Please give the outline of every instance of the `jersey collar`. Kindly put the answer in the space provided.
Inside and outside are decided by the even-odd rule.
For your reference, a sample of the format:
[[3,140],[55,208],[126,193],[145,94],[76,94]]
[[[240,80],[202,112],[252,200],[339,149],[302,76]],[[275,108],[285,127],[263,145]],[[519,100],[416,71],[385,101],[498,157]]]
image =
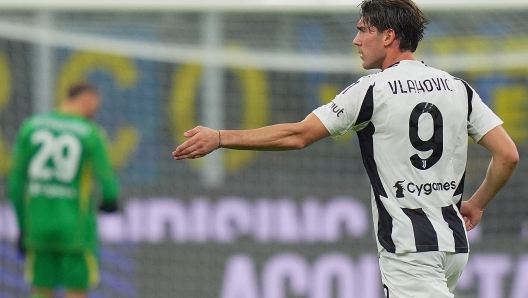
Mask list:
[[399,61],[387,67],[386,69],[382,70],[382,72],[390,68],[398,66],[401,62],[418,62],[424,65],[425,66],[427,66],[424,61],[412,60],[402,60],[400,61]]

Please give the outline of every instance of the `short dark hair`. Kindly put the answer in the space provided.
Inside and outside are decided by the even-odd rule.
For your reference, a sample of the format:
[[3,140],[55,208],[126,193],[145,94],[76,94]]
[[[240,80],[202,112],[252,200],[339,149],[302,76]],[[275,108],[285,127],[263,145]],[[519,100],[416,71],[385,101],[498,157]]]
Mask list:
[[79,82],[70,86],[68,90],[68,99],[74,99],[81,94],[85,92],[92,92],[96,94],[100,93],[99,92],[97,87],[93,84],[89,82]]
[[396,37],[400,42],[400,51],[404,51],[408,50],[412,52],[416,51],[419,42],[422,40],[426,26],[429,22],[423,13],[415,3],[411,0],[364,0],[360,5],[361,10],[360,14],[364,22],[368,27],[372,26],[376,28],[381,32],[391,28],[396,32]]

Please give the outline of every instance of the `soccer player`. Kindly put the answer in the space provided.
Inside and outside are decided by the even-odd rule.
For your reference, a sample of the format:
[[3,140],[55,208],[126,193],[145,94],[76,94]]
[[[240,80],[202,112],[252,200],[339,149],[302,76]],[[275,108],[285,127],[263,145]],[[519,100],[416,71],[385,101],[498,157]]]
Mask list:
[[14,163],[8,179],[8,194],[15,208],[20,231],[19,250],[26,255],[26,277],[32,286],[32,298],[53,297],[55,289],[60,286],[66,287],[66,298],[78,298],[87,297],[87,290],[98,283],[98,246],[96,216],[92,194],[93,177],[97,178],[102,194],[101,211],[111,212],[117,209],[117,200],[119,193],[118,181],[109,161],[105,136],[102,130],[91,120],[98,109],[100,100],[97,88],[93,85],[86,83],[79,83],[70,87],[68,96],[58,110],[30,117],[22,125],[17,136],[14,152]]
[[[372,186],[372,208],[379,255],[379,261],[386,297],[395,298],[443,298],[453,297],[453,291],[467,262],[469,249],[466,233],[479,223],[484,209],[511,176],[519,159],[515,144],[501,126],[502,122],[483,102],[475,90],[464,81],[416,60],[414,54],[428,21],[415,3],[410,0],[366,0],[361,3],[360,19],[357,24],[358,32],[352,43],[357,46],[364,69],[381,69],[381,72],[363,77],[343,90],[333,101],[316,109],[301,122],[274,125],[251,130],[215,130],[200,126],[184,133],[188,140],[176,148],[172,155],[177,160],[202,157],[218,148],[250,150],[280,150],[301,149],[330,135],[336,138],[351,130],[357,132],[363,161]],[[483,183],[469,200],[462,202],[467,154],[468,136],[491,152],[492,158]]]

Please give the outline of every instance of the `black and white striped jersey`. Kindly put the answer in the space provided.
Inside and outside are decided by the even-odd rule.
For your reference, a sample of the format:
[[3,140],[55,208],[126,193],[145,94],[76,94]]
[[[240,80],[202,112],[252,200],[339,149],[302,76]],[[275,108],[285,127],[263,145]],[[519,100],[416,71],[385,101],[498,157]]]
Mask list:
[[421,62],[404,60],[376,74],[363,77],[337,95],[333,101],[313,111],[335,139],[350,130],[357,131],[363,162],[372,185],[372,205],[374,224],[379,249],[395,253],[431,251],[468,252],[467,234],[459,210],[463,190],[467,156],[468,136],[477,141],[493,128],[503,123],[488,107],[467,83],[443,71],[427,66]]

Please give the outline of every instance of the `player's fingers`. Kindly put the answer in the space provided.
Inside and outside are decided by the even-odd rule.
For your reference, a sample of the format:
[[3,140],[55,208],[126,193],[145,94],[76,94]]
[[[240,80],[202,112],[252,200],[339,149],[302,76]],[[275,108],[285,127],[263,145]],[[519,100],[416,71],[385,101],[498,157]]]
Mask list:
[[177,159],[189,158],[187,157],[194,151],[192,147],[193,144],[186,144],[187,142],[177,147],[175,151],[172,152],[173,157]]
[[181,154],[173,155],[174,157],[174,159],[179,160],[188,159],[192,159],[196,158],[196,154],[194,154],[191,152],[192,153],[185,154]]
[[189,150],[192,150],[191,147],[196,144],[197,140],[196,140],[192,138],[183,143],[177,147],[173,153],[174,156],[174,153],[179,154],[183,154],[188,153]]
[[173,157],[176,158],[181,157],[187,155],[191,152],[190,150],[186,149],[177,148],[176,150],[172,152]]
[[188,158],[197,158],[202,157],[208,154],[217,148],[218,141],[216,131],[202,126],[199,126],[185,133],[190,139],[185,142],[176,148],[176,150],[172,152],[173,157],[178,160]]
[[199,158],[205,156],[208,152],[204,151],[203,147],[196,142],[193,142],[195,143],[191,144],[185,148],[182,148],[173,152],[173,157],[177,160],[190,158],[191,159]]
[[471,230],[470,229],[470,221],[468,217],[464,216],[463,215],[464,224],[466,228],[467,231]]
[[175,160],[192,159],[193,159],[193,156],[189,154],[185,155],[179,155],[174,157]]
[[465,224],[466,228],[467,231],[471,231],[475,227],[477,223],[473,222],[470,218],[466,217],[464,217]]
[[184,136],[188,138],[193,136],[202,130],[203,130],[204,127],[200,126],[198,126],[194,128],[185,132],[184,131]]

